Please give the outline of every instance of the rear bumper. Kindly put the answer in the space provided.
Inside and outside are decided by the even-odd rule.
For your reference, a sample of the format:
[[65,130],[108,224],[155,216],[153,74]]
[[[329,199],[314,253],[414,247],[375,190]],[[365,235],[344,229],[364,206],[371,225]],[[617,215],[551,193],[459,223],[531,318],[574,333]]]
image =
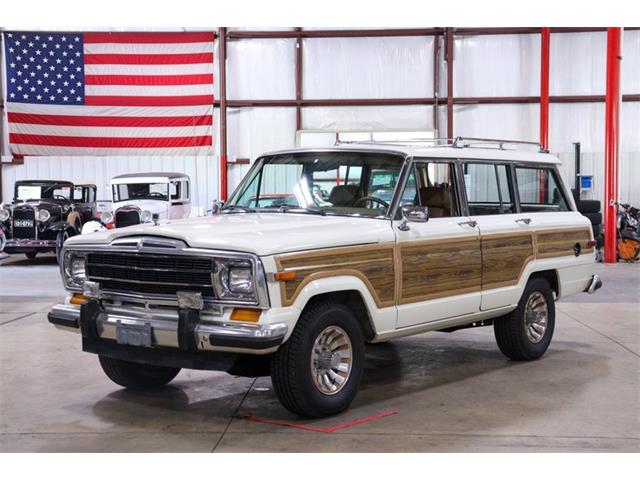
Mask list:
[[15,253],[25,253],[37,251],[48,251],[55,250],[56,246],[56,240],[46,240],[24,239],[7,239],[3,251],[8,254]]
[[588,286],[584,291],[587,293],[591,294],[602,287],[602,282],[598,275],[593,275],[590,281]]
[[[182,309],[147,310],[143,308],[124,308],[112,307],[106,311],[97,301],[93,300],[81,306],[66,304],[55,305],[48,315],[49,322],[61,328],[81,333],[86,351],[93,351],[91,346],[100,341],[108,341],[120,346],[134,348],[143,356],[148,353],[151,357],[155,349],[171,349],[182,352],[188,356],[202,352],[220,352],[265,354],[272,353],[283,341],[287,332],[287,327],[285,323],[262,324],[250,324],[226,321],[222,318],[211,317],[196,310]],[[134,347],[118,344],[118,325],[135,326],[150,326],[152,333],[152,347]]]

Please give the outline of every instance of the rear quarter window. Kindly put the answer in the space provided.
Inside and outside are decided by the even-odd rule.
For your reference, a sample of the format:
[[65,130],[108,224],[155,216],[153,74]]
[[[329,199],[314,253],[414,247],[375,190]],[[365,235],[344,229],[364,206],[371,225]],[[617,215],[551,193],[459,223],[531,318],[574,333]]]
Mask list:
[[561,182],[555,169],[546,167],[516,167],[515,169],[520,203],[522,212],[562,212],[570,210],[569,205],[563,191]]

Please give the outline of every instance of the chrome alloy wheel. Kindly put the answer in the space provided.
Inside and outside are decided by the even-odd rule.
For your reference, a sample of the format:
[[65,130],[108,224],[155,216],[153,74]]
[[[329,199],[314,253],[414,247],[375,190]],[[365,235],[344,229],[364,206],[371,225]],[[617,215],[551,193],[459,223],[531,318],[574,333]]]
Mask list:
[[317,389],[322,393],[328,395],[333,395],[339,392],[346,384],[352,369],[353,355],[351,342],[347,334],[342,328],[335,326],[329,326],[322,331],[315,340],[311,354],[311,364],[310,364],[312,379]]
[[533,291],[530,295],[526,303],[524,315],[525,329],[528,339],[533,343],[539,343],[544,336],[547,329],[548,321],[548,309],[547,302],[543,294],[537,291]]

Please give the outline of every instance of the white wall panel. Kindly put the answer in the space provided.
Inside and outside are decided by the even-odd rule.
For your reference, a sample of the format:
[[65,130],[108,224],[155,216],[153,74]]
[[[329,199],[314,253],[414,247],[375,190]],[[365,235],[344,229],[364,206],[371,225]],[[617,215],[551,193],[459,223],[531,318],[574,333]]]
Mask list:
[[229,99],[290,99],[295,98],[295,39],[253,39],[247,40],[229,41],[227,45],[228,52],[227,71],[227,94]]
[[9,203],[12,199],[15,181],[27,179],[44,179],[69,180],[75,183],[94,183],[98,189],[98,199],[103,200],[110,199],[109,182],[112,177],[120,174],[164,171],[186,173],[191,179],[192,207],[208,207],[213,199],[218,199],[219,157],[163,157],[146,156],[124,157],[25,157],[23,165],[3,165],[2,178],[3,201]]
[[640,93],[640,30],[624,31],[623,40],[621,83],[621,90],[623,94],[636,94]]
[[550,95],[601,95],[605,93],[606,71],[606,32],[590,32],[588,33],[567,33],[551,35],[550,56]]
[[228,154],[230,158],[239,157],[253,160],[264,152],[293,147],[295,143],[295,108],[259,107],[255,108],[228,109]]
[[526,35],[484,35],[455,37],[454,46],[454,95],[463,97],[474,96],[524,96],[539,95],[540,75],[540,34],[528,34]]
[[420,130],[433,129],[433,106],[362,106],[360,107],[309,107],[303,109],[303,129],[310,129],[326,128],[347,130],[352,129],[377,129],[381,130],[390,129],[416,129]]
[[[512,140],[537,141],[539,137],[539,106],[535,104],[523,104],[519,105],[454,105],[454,131],[456,136],[460,136],[507,139]],[[441,127],[446,132],[446,114]]]
[[433,95],[433,37],[398,37],[382,38],[369,37],[365,38],[328,38],[304,40],[304,97],[308,99],[321,98],[362,98],[429,97]]

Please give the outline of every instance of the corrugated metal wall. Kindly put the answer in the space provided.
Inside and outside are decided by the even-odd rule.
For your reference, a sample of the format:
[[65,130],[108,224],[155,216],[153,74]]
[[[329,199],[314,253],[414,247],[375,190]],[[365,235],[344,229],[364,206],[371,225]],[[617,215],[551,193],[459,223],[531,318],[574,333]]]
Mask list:
[[118,157],[26,157],[23,165],[3,165],[2,183],[4,203],[12,199],[15,181],[25,179],[43,179],[70,180],[76,183],[95,183],[98,189],[97,198],[102,201],[111,199],[109,188],[109,181],[114,176],[127,173],[148,172],[177,172],[186,173],[191,179],[192,207],[210,208],[210,200],[216,197],[219,174],[219,163],[217,157],[170,157],[140,156]]
[[[391,38],[304,39],[304,98],[370,98],[433,96],[433,59],[434,39],[430,37],[397,37]],[[455,38],[454,89],[455,96],[488,96],[539,95],[540,35],[480,35]],[[295,52],[293,39],[231,40],[228,45],[228,99],[295,99],[294,67]],[[87,158],[65,159],[53,158],[27,159],[24,166],[4,167],[3,183],[4,201],[10,195],[13,179],[49,173],[75,179],[82,173],[100,184],[106,184],[112,172],[158,170],[161,165],[184,165],[190,175],[197,170],[200,187],[196,202],[205,206],[218,196],[217,157],[205,160],[158,159],[136,160]],[[603,198],[604,103],[584,104],[552,104],[550,110],[550,148],[564,161],[563,172],[568,181],[573,181],[572,142],[582,142],[583,174],[594,174],[594,190],[584,198]],[[551,95],[603,95],[605,90],[606,32],[553,34],[551,38]],[[295,108],[256,107],[228,110],[228,147],[230,160],[240,157],[254,159],[263,152],[295,146]],[[426,130],[435,128],[432,106],[390,106],[386,107],[311,107],[303,109],[303,128],[374,129]],[[535,104],[524,105],[461,105],[454,108],[454,131],[456,135],[493,137],[537,141],[539,134],[539,107]],[[625,102],[621,109],[620,166],[620,199],[640,205],[638,170],[640,163],[640,102]],[[625,31],[623,44],[622,93],[640,93],[640,31]],[[247,165],[229,164],[229,191],[233,190],[248,169]],[[439,96],[446,95],[446,66],[441,55]],[[441,130],[446,123],[446,109],[440,106],[438,116]],[[217,110],[214,125],[218,124]]]

